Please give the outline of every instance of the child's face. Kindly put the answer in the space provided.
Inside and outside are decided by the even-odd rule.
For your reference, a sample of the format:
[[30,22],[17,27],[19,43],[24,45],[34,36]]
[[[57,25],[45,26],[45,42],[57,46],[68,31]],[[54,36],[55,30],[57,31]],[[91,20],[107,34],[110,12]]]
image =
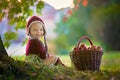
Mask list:
[[33,23],[30,28],[30,35],[35,38],[39,38],[38,39],[43,36],[44,32],[42,24],[41,24],[38,22],[34,23]]

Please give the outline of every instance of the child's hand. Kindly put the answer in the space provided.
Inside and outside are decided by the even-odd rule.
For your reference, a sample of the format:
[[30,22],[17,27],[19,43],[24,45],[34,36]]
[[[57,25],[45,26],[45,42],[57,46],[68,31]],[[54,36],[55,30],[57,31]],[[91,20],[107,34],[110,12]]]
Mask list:
[[47,58],[49,58],[49,54],[47,52],[46,57]]

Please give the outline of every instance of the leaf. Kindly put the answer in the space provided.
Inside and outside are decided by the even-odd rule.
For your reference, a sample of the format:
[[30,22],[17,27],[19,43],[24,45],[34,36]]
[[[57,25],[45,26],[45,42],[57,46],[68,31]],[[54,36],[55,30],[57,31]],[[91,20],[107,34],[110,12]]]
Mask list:
[[41,1],[40,0],[36,7],[37,11],[37,13],[41,15],[41,12],[44,7],[44,3]]
[[24,29],[25,27],[25,23],[27,22],[23,21],[19,21],[21,22],[18,22],[15,28],[16,30],[20,29]]
[[8,23],[10,24],[8,25],[13,25],[15,23],[14,18],[10,18]]
[[6,40],[12,40],[12,39],[16,40],[17,38],[17,34],[14,32],[6,32],[4,35]]
[[0,23],[5,15],[4,13],[0,13]]
[[10,45],[10,42],[9,41],[5,41],[4,44],[4,45],[7,49]]

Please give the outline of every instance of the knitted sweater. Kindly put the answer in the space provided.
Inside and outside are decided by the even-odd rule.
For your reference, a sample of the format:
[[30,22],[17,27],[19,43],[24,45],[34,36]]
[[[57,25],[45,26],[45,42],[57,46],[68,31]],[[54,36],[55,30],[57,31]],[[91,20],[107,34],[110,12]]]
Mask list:
[[40,40],[36,39],[29,39],[26,47],[26,56],[30,54],[40,55],[39,56],[40,58],[45,59],[46,57],[47,50],[46,49],[44,45]]

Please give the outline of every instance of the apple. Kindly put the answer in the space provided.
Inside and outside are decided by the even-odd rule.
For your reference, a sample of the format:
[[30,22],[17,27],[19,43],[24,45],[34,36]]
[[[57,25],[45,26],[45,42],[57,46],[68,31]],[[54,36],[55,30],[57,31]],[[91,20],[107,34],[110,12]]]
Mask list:
[[97,51],[103,51],[103,50],[99,45],[97,48]]
[[87,50],[91,50],[91,47],[88,47]]
[[73,51],[77,51],[75,50],[78,48],[74,47]]
[[97,47],[95,46],[91,46],[91,50],[97,50]]
[[87,46],[85,44],[81,44],[79,48],[81,50],[87,50]]
[[77,54],[78,54],[78,51],[76,45],[73,50],[74,53]]

